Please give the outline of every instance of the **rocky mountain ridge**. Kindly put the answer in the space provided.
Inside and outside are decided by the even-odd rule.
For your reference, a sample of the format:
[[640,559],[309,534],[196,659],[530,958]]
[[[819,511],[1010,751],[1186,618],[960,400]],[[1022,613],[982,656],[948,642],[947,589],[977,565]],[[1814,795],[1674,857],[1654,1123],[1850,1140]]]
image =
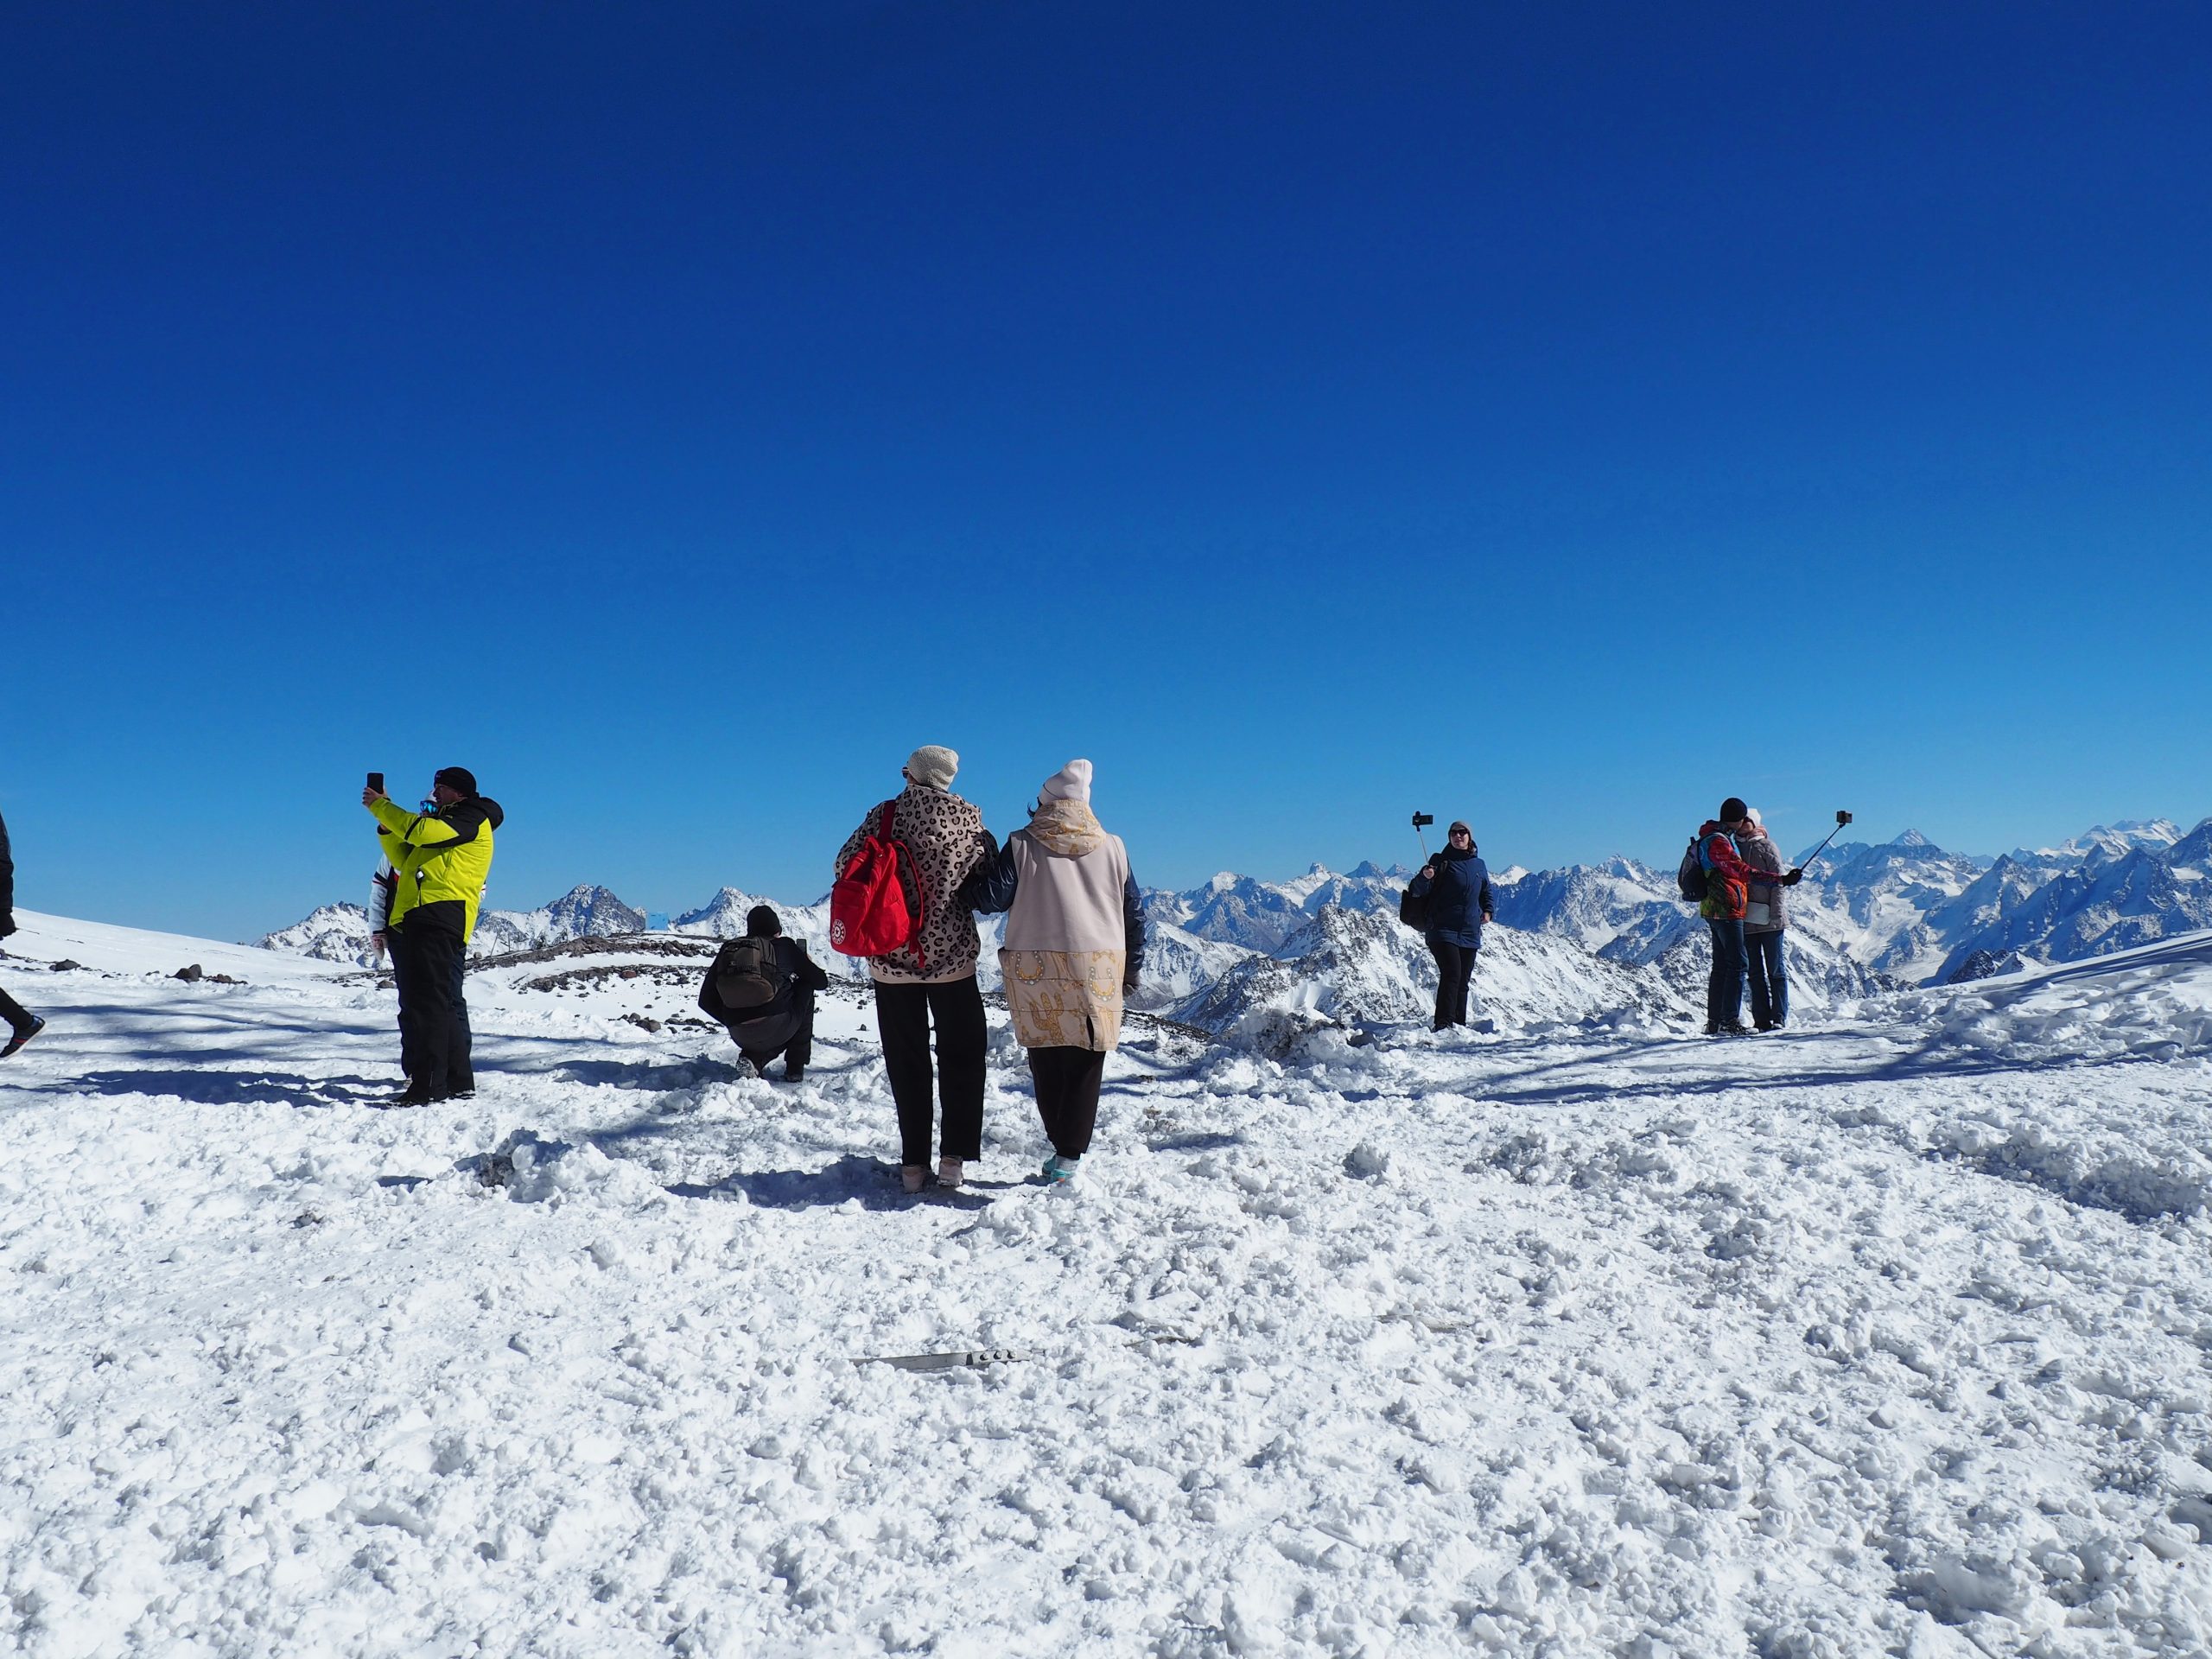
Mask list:
[[[1793,1000],[1812,1012],[1911,984],[1980,977],[2034,963],[2100,955],[2212,925],[2212,818],[2184,835],[2164,819],[2099,826],[2057,848],[1986,858],[1947,851],[1910,829],[1885,842],[1834,844],[1787,899]],[[1280,883],[1226,871],[1191,890],[1147,890],[1148,958],[1139,1007],[1215,1031],[1326,1022],[1374,1027],[1421,1019],[1433,994],[1433,969],[1420,937],[1395,922],[1396,903],[1412,871],[1365,862],[1343,874],[1318,865]],[[1493,874],[1497,914],[1476,982],[1486,1016],[1510,1027],[1567,1020],[1665,1020],[1694,1017],[1708,950],[1696,912],[1676,894],[1672,871],[1624,856],[1592,865]],[[484,911],[471,954],[485,957],[573,938],[642,933],[646,918],[604,887],[583,885],[531,912]],[[792,906],[729,887],[671,923],[671,932],[734,937],[753,905],[768,901],[820,961],[856,969],[828,947],[828,899]],[[260,944],[336,962],[365,960],[368,927],[360,906],[328,905]],[[982,918],[979,976],[995,987],[998,918]]]

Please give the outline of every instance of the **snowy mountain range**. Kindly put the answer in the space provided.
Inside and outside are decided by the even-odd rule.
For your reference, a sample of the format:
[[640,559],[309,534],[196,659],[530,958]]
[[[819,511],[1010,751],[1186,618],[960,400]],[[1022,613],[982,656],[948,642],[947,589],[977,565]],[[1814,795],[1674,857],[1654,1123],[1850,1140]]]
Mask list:
[[[1788,899],[1793,1003],[1808,1013],[1916,983],[1953,982],[2104,955],[2212,925],[2212,818],[2185,835],[2167,820],[2100,825],[2055,849],[2018,849],[1994,859],[1947,851],[1910,829],[1888,842],[1834,844]],[[1364,862],[1346,874],[1318,865],[1281,883],[1224,871],[1196,888],[1146,892],[1149,957],[1139,1007],[1218,1033],[1264,1027],[1284,1034],[1319,1023],[1372,1027],[1421,1019],[1433,995],[1433,969],[1421,938],[1395,920],[1409,869]],[[1708,946],[1694,911],[1678,898],[1671,870],[1619,856],[1599,864],[1492,874],[1500,924],[1488,937],[1476,988],[1485,1016],[1512,1030],[1562,1022],[1679,1022],[1699,1010]],[[471,951],[480,959],[579,938],[642,932],[646,918],[606,888],[585,885],[531,912],[484,911]],[[849,967],[828,947],[828,900],[793,906],[728,887],[670,924],[673,932],[734,937],[753,905],[768,901],[822,962]],[[335,963],[365,961],[368,925],[359,905],[328,905],[259,944]],[[995,989],[997,918],[985,918],[981,978]]]

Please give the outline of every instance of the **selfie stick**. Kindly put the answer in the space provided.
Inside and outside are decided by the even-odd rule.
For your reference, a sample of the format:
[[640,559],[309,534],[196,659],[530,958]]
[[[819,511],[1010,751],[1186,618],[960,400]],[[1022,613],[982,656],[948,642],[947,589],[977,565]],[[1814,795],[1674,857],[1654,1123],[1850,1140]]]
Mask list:
[[1808,868],[1821,855],[1840,830],[1853,821],[1852,813],[1840,810],[1837,813],[1837,822],[1835,827],[1817,848],[1802,861],[1800,868]]

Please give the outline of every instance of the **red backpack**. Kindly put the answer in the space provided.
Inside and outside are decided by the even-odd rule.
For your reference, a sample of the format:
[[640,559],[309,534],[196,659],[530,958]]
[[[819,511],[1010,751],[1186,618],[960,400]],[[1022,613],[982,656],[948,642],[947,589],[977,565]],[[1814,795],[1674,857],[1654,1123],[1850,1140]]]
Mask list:
[[[900,876],[901,863],[912,873],[912,854],[893,837],[894,802],[885,802],[877,833],[864,838],[860,848],[833,885],[830,900],[830,944],[840,953],[856,957],[877,957],[914,943],[918,957],[921,918],[910,912]],[[918,896],[922,890],[918,878],[914,883]]]

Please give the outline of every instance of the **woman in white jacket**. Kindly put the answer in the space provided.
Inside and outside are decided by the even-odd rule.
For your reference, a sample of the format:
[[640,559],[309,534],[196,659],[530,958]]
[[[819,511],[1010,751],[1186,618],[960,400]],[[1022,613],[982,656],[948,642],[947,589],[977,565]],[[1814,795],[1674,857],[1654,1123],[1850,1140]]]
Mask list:
[[1105,1055],[1117,1044],[1125,995],[1135,988],[1144,949],[1141,906],[1123,842],[1101,827],[1090,805],[1093,767],[1079,758],[1045,781],[1027,828],[1018,832],[969,880],[963,896],[974,910],[1007,914],[1001,961],[1006,997],[1018,1040],[1027,1050],[1040,1116],[1054,1150],[1043,1169],[1048,1181],[1063,1181],[1074,1176],[1095,1130]]

